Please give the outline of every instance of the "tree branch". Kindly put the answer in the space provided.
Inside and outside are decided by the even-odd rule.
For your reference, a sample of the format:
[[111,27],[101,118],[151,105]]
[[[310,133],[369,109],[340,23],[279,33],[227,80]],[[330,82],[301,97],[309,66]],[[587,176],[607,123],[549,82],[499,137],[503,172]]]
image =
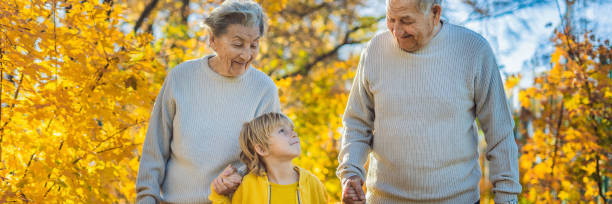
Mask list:
[[[470,14],[470,17],[461,23],[459,24],[464,24],[468,22],[475,21],[479,21],[488,18],[495,18],[511,14],[519,10],[536,6],[540,4],[546,3],[546,1],[538,1],[538,0],[527,2],[520,2],[519,5],[513,8],[506,9],[502,11],[495,13],[490,13],[490,11],[486,9],[480,8],[477,6],[475,1],[469,0],[464,2],[464,3],[473,8],[475,13]],[[475,14],[477,15],[472,15]]]
[[553,178],[554,174],[554,168],[556,161],[557,154],[559,145],[561,128],[562,123],[564,114],[564,106],[563,102],[561,102],[560,115],[558,120],[557,123],[555,138],[554,149],[552,160],[551,171],[551,178]]
[[105,4],[109,4],[109,8],[110,7],[108,11],[107,12],[107,16],[106,21],[109,21],[110,17],[110,15],[113,9],[112,8],[114,4],[114,1],[112,0],[104,0],[104,1]]
[[190,0],[182,0],[181,13],[182,20],[183,24],[187,25],[188,21],[188,17],[190,12],[189,8]]
[[130,128],[135,126],[138,125],[144,124],[144,120],[143,122],[137,122],[133,124],[129,125],[128,125],[122,128],[116,132],[104,139],[98,144],[94,148],[92,151],[94,151],[98,149],[101,145],[110,139],[116,136]]
[[25,179],[25,178],[27,175],[29,168],[31,165],[31,163],[36,154],[37,153],[33,153],[30,158],[27,164],[26,168],[24,172],[24,174],[22,178],[22,180]]
[[159,1],[160,0],[153,0],[148,4],[146,5],[145,9],[141,14],[138,19],[133,29],[133,31],[135,34],[142,25],[144,21],[151,13]]
[[[15,100],[18,98],[21,87],[23,80],[24,75],[22,72],[21,75],[18,84],[17,82],[17,87],[15,92],[13,96],[14,101]],[[8,124],[11,121],[12,117],[9,117],[7,121],[0,127],[0,135],[4,136],[3,135],[3,133],[5,128]],[[10,107],[9,110],[11,113],[12,111],[16,104],[17,103],[13,102]]]
[[138,146],[142,144],[143,143],[133,143],[135,144],[126,145],[122,145],[114,147],[109,148],[99,151],[96,152],[96,154],[98,154],[102,153],[116,149],[122,148],[125,147]]
[[603,186],[602,180],[600,174],[600,167],[599,163],[600,159],[598,154],[596,157],[596,170],[597,176],[598,190],[599,196],[603,199],[603,203],[606,204],[607,204],[607,199],[604,192],[603,193],[602,184]]
[[[90,152],[95,152],[96,149],[100,147],[103,143],[125,131],[131,127],[145,123],[144,122],[143,120],[142,122],[138,122],[127,126],[114,133],[106,138],[98,144],[92,150],[85,153],[74,160],[73,160],[72,164],[75,164],[83,158],[88,154],[92,153]],[[97,153],[105,152],[106,151],[110,151],[107,149],[105,150],[104,150],[96,152]],[[116,148],[112,148],[115,149],[117,149]],[[116,147],[118,148],[120,147]]]
[[[4,75],[4,67],[2,63],[3,54],[3,50],[1,48],[0,51],[0,121],[2,121],[2,106],[1,108],[2,100],[3,81]],[[2,146],[3,138],[4,134],[1,134],[0,132],[0,162],[2,162]]]
[[288,14],[292,14],[297,16],[298,18],[302,18],[310,14],[323,8],[330,7],[329,3],[325,2],[322,3],[311,7],[307,7],[309,6],[302,4],[298,4],[296,7],[299,9],[291,8],[287,8],[281,11],[281,16],[284,16]]
[[[368,40],[362,40],[356,41],[350,38],[350,35],[362,29],[369,27],[373,25],[373,23],[369,23],[367,24],[363,24],[359,26],[352,28],[346,32],[342,41],[342,42],[337,45],[332,49],[318,56],[311,62],[305,65],[297,71],[287,75],[278,78],[282,79],[290,77],[294,77],[298,75],[307,75],[312,69],[315,65],[324,60],[330,57],[335,55],[339,50],[341,48],[346,45],[363,43]],[[373,22],[377,22],[385,18],[383,16],[378,18]]]

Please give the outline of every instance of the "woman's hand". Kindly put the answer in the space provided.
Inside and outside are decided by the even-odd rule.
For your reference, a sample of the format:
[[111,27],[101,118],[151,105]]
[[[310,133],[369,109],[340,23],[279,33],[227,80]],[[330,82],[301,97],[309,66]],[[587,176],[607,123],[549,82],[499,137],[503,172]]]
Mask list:
[[230,165],[232,164],[229,164],[223,171],[213,182],[213,189],[217,194],[224,195],[228,195],[232,193],[237,189],[241,182],[242,178],[238,173],[235,168]]

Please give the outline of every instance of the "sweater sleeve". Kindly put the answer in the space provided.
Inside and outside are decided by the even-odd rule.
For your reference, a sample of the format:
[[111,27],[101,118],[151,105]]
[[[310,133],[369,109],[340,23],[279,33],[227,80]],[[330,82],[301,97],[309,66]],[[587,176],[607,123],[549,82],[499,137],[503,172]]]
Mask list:
[[257,108],[255,117],[262,115],[269,112],[281,112],[280,102],[278,93],[278,89],[272,82],[272,85],[266,90],[265,91],[263,96]]
[[137,195],[136,200],[137,203],[161,203],[160,191],[160,187],[164,179],[166,164],[170,154],[170,143],[172,136],[172,123],[175,112],[175,104],[172,91],[172,80],[171,74],[168,74],[155,101],[152,113],[150,118],[145,140],[143,146],[137,178],[136,185],[136,191]]
[[490,179],[493,185],[493,191],[495,195],[495,202],[503,202],[517,199],[517,195],[521,192],[521,186],[519,182],[518,159],[518,149],[515,141],[513,132],[514,122],[506,98],[500,74],[492,51],[488,44],[477,53],[482,57],[481,65],[476,67],[477,69],[474,81],[474,98],[476,106],[475,111],[481,127],[485,135],[487,146],[486,153],[486,157],[490,164]]
[[375,116],[374,111],[374,104],[373,97],[365,74],[366,66],[367,47],[362,53],[355,78],[352,84],[345,112],[344,111],[343,122],[344,130],[342,134],[342,140],[338,158],[339,164],[336,174],[342,179],[345,179],[355,175],[359,175],[364,182],[365,180],[365,171],[364,167],[367,157],[371,150],[371,142],[373,138],[373,125]]

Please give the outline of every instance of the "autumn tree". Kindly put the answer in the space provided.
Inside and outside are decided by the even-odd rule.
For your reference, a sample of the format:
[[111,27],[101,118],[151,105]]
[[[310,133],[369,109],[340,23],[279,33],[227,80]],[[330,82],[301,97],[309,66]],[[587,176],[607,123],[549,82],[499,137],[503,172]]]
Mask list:
[[520,165],[522,176],[521,180],[524,186],[524,195],[527,201],[537,203],[559,203],[563,202],[578,203],[608,203],[612,195],[609,179],[612,175],[612,110],[612,65],[610,64],[612,57],[611,47],[607,40],[603,43],[595,40],[594,36],[588,34],[581,38],[568,35],[567,29],[562,33],[557,33],[554,38],[555,50],[551,58],[552,68],[535,78],[534,86],[520,91],[519,96],[521,105],[520,120],[527,125],[520,126],[522,133],[529,136],[521,151]]
[[125,20],[123,16],[126,7],[111,0],[101,1],[49,1],[34,0],[30,1],[0,1],[0,57],[1,79],[0,98],[1,102],[0,131],[0,202],[31,202],[60,201],[70,203],[107,203],[130,200],[135,196],[134,181],[138,165],[138,148],[143,140],[143,129],[148,119],[153,100],[160,87],[162,76],[157,75],[163,71],[154,58],[154,50],[149,44],[153,38],[148,34],[137,35],[121,32],[118,25]]
[[[86,203],[132,202],[135,196],[134,185],[141,146],[152,106],[166,73],[179,63],[213,53],[207,46],[208,32],[201,25],[202,18],[223,1],[218,0],[80,1],[65,0],[49,1],[33,0],[1,1],[0,27],[5,31],[0,36],[0,63],[2,70],[0,138],[0,201],[39,202],[45,200]],[[359,55],[349,47],[366,42],[372,36],[381,17],[366,17],[358,15],[358,9],[365,7],[361,0],[325,1],[306,0],[294,1],[260,1],[269,18],[269,31],[263,39],[260,54],[254,66],[270,75],[279,85],[283,110],[296,122],[298,133],[303,141],[303,155],[295,162],[312,172],[324,182],[333,201],[340,197],[340,183],[335,174],[341,118]]]

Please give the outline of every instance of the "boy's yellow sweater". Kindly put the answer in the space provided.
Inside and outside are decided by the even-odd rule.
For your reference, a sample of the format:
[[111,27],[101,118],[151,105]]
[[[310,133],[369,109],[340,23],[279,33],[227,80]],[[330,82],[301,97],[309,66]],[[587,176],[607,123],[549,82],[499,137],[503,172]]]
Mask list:
[[[233,195],[230,201],[229,197],[217,194],[213,189],[209,197],[213,204],[260,204],[268,203],[270,199],[269,196],[269,192],[270,184],[266,175],[258,176],[253,173],[248,173],[243,179],[240,185]],[[299,167],[295,167],[298,171],[299,175],[298,186],[299,195],[301,204],[312,204],[327,203],[327,195],[323,185],[316,176],[306,170]]]

